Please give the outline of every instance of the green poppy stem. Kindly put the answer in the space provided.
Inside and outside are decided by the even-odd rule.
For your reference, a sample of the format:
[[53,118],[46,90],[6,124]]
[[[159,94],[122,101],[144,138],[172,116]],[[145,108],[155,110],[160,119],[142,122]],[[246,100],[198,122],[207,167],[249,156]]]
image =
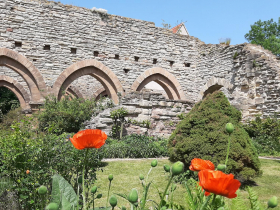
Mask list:
[[161,209],[162,205],[164,199],[168,189],[170,185],[173,178],[173,176],[170,176],[170,178],[165,190],[161,198],[160,204],[160,208],[158,209]]
[[229,134],[228,142],[227,153],[225,164],[227,166],[228,159],[230,146],[230,135],[232,134]]
[[82,180],[83,199],[83,209],[86,209],[86,194],[85,189],[84,176],[86,163],[89,150],[87,147],[84,161],[83,169]]
[[109,194],[111,186],[111,181],[109,181],[109,185],[107,197],[107,201],[105,206],[107,207],[108,206],[109,198]]

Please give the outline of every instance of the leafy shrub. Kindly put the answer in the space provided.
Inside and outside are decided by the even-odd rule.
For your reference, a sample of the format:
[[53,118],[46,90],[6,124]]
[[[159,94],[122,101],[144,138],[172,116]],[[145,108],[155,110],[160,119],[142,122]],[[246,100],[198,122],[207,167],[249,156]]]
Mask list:
[[125,108],[121,107],[121,108],[111,111],[110,116],[113,120],[113,124],[112,128],[111,135],[113,138],[122,138],[123,129],[123,125],[125,121],[125,117],[128,113],[128,112]]
[[20,106],[20,105],[19,101],[17,97],[12,91],[5,87],[0,87],[0,122],[2,122],[4,115],[8,113],[9,111],[14,109]]
[[104,147],[102,147],[102,151],[104,155],[104,158],[150,158],[154,157],[167,156],[167,139],[156,138],[143,135],[132,134],[132,135],[125,136],[125,137],[120,140],[117,140],[108,138]]
[[225,163],[227,149],[228,135],[225,130],[226,123],[230,122],[235,126],[235,130],[231,135],[231,143],[229,157],[226,172],[235,174],[238,179],[245,180],[252,178],[261,173],[260,168],[260,163],[257,152],[253,145],[249,136],[240,123],[241,115],[240,111],[231,106],[225,96],[222,92],[215,92],[212,94],[208,94],[204,100],[196,104],[194,107],[178,125],[176,129],[169,138],[168,149],[171,161],[181,161],[190,166],[191,159],[196,158],[200,158],[206,160],[211,160],[216,166],[221,163]]
[[3,116],[2,121],[0,124],[0,134],[12,131],[11,126],[14,123],[19,122],[24,119],[25,119],[25,114],[22,113],[22,109],[19,107],[20,108],[13,109],[8,112],[8,113]]
[[[13,125],[12,124],[13,131],[12,133],[0,136],[0,177],[7,177],[13,182],[13,186],[10,190],[17,192],[22,209],[37,209],[41,199],[38,195],[37,190],[40,185],[45,185],[49,190],[51,185],[51,178],[54,174],[59,173],[69,182],[70,182],[81,174],[85,151],[80,151],[74,148],[71,142],[68,140],[69,134],[63,134],[59,136],[52,134],[37,134],[31,124],[32,118]],[[85,173],[87,182],[92,183],[95,178],[95,170],[100,163],[102,156],[103,155],[96,150],[89,150],[89,159],[86,165]],[[74,189],[77,190],[77,185]]]
[[96,102],[92,100],[76,99],[70,99],[66,97],[59,101],[55,98],[48,98],[47,97],[43,108],[45,110],[41,112],[38,117],[40,130],[45,131],[49,133],[61,134],[64,132],[78,132],[81,128],[86,120],[89,120],[94,113],[96,108]]
[[260,117],[256,117],[256,119],[251,121],[248,121],[244,126],[245,130],[246,130],[253,141],[255,146],[260,154],[271,155],[275,155],[280,153],[280,121],[276,118],[271,118],[261,119]]

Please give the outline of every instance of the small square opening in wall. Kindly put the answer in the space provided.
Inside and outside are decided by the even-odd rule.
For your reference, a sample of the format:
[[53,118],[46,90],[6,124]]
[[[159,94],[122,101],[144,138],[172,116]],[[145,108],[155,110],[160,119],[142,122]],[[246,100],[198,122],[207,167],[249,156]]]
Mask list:
[[126,74],[131,70],[128,69],[124,69],[124,71]]
[[115,59],[119,60],[119,55],[117,54],[115,54]]
[[170,63],[170,67],[172,67],[175,62],[173,61],[169,61]]
[[15,43],[15,47],[22,47],[22,42],[16,41]]
[[157,63],[157,59],[153,59],[153,64],[156,64]]
[[138,62],[139,61],[139,57],[138,56],[134,56],[135,61]]
[[190,67],[191,65],[191,63],[184,63],[185,67]]
[[94,55],[96,58],[99,54],[99,52],[98,51],[94,51]]
[[50,45],[45,45],[44,48],[44,50],[50,50]]
[[77,52],[77,48],[71,48],[71,54],[76,54]]

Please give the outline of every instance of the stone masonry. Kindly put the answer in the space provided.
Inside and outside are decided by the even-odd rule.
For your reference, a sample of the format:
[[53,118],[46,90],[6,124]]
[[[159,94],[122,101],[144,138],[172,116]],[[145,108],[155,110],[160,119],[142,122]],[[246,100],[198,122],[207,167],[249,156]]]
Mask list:
[[[9,88],[17,95],[24,110],[32,110],[44,102],[44,97],[51,94],[60,99],[65,92],[75,97],[92,98],[107,94],[117,105],[119,101],[118,92],[124,97],[129,96],[131,91],[141,91],[149,82],[154,81],[163,87],[169,100],[175,103],[185,101],[192,104],[200,100],[208,93],[221,89],[226,95],[232,104],[242,111],[244,119],[260,114],[265,117],[273,115],[280,110],[279,93],[280,87],[279,72],[280,68],[279,61],[276,56],[258,46],[249,44],[242,44],[233,46],[205,44],[195,37],[171,33],[171,31],[163,28],[155,27],[155,23],[102,13],[88,9],[44,0],[0,0],[0,85]],[[152,105],[151,109],[156,110],[156,106]]]
[[[86,128],[95,129],[101,129],[109,135],[112,129],[113,121],[110,116],[111,111],[122,108],[126,109],[128,111],[128,115],[125,118],[124,130],[123,134],[125,135],[134,133],[141,134],[145,133],[149,135],[156,136],[168,137],[176,127],[177,123],[181,120],[179,116],[183,117],[182,113],[187,113],[190,111],[194,104],[193,102],[185,100],[174,100],[166,99],[161,93],[147,92],[146,91],[141,93],[137,92],[131,92],[121,99],[121,104],[113,108],[106,109],[100,113],[96,116],[92,117],[90,121],[85,122]],[[142,125],[145,121],[151,124],[148,126]]]

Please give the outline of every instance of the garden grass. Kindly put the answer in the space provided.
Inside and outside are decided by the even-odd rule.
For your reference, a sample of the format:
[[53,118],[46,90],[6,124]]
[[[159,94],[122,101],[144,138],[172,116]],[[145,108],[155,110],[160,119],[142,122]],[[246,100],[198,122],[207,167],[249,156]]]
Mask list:
[[[98,170],[97,175],[97,179],[96,184],[98,188],[98,193],[102,193],[103,197],[95,202],[97,207],[105,206],[107,196],[108,184],[109,186],[108,175],[113,174],[114,178],[112,182],[110,196],[114,193],[123,193],[128,195],[132,188],[136,188],[138,192],[139,198],[141,198],[143,190],[139,176],[141,174],[143,174],[146,181],[146,176],[151,167],[151,160],[144,160],[118,161],[114,161],[106,163],[104,164],[109,164],[103,168],[103,172]],[[153,183],[150,187],[148,194],[148,198],[152,200],[159,201],[159,196],[156,187],[158,188],[160,192],[163,192],[168,182],[167,175],[163,168],[163,164],[169,164],[171,165],[169,161],[165,159],[160,159],[158,163],[157,167],[153,168],[150,174],[149,173],[148,181],[153,181]],[[177,184],[177,188],[174,194],[174,202],[179,203],[184,203],[184,188]],[[118,207],[124,206],[129,207],[129,203],[117,195],[118,201]],[[147,203],[147,206],[152,206],[152,203]]]
[[[97,199],[95,203],[96,207],[106,206],[108,184],[109,186],[108,175],[113,174],[114,178],[112,182],[110,194],[119,193],[129,194],[130,190],[135,187],[138,190],[139,198],[142,198],[142,186],[138,175],[143,174],[145,178],[151,166],[151,159],[143,159],[141,160],[131,160],[127,161],[121,160],[109,162],[104,162],[104,166],[101,170],[97,171],[97,180],[95,184],[98,188],[97,193],[102,193],[103,195],[101,199]],[[263,175],[254,179],[255,184],[250,187],[258,194],[260,203],[264,207],[266,207],[268,199],[275,195],[280,200],[280,160],[267,160],[261,159]],[[152,169],[148,180],[153,182],[149,190],[148,199],[159,201],[159,196],[157,192],[156,187],[158,188],[160,192],[163,192],[167,184],[167,173],[163,169],[163,165],[167,164],[171,165],[170,161],[166,159],[158,159],[158,166]],[[174,194],[174,202],[181,204],[186,205],[185,192],[186,192],[183,186],[177,184],[177,188]],[[118,201],[118,207],[125,206],[129,208],[129,203],[117,195]],[[240,190],[240,196],[244,199],[246,204],[249,205],[248,194],[245,190]],[[273,209],[276,210],[280,210],[280,205]],[[147,203],[148,207],[152,206],[152,203]]]
[[[267,202],[272,196],[276,196],[278,199],[279,204],[278,205],[274,210],[280,210],[280,160],[273,160],[261,159],[261,168],[263,172],[263,175],[254,179],[255,183],[255,184],[251,186],[254,191],[258,194],[259,200],[262,206],[265,207],[267,206]],[[241,190],[241,194],[242,198],[247,199],[248,195],[249,194],[245,191]]]

